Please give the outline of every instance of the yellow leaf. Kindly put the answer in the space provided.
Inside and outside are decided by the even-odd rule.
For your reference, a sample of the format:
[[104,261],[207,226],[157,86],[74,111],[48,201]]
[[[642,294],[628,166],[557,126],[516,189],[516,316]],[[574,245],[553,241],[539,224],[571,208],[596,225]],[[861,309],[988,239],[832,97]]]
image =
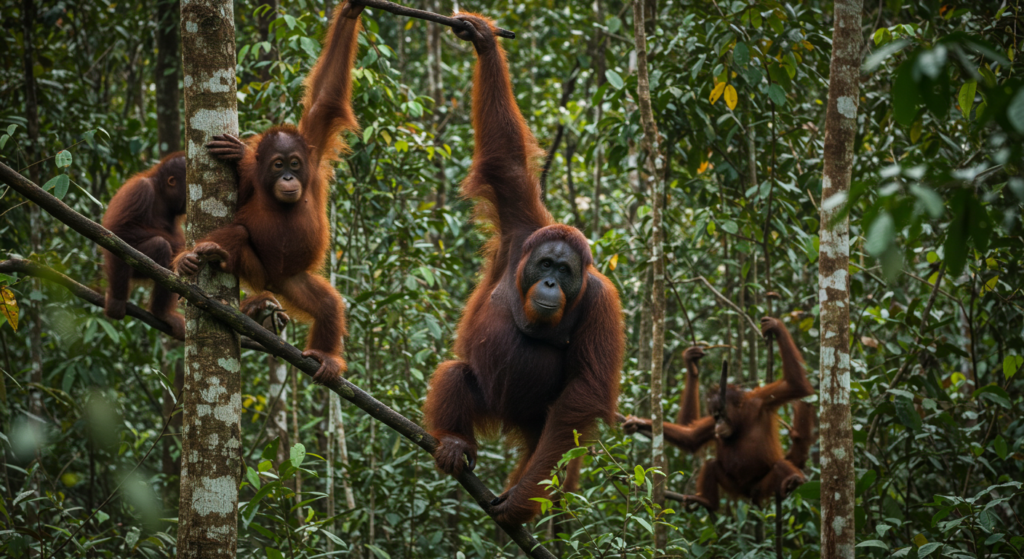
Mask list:
[[799,327],[801,331],[806,332],[810,330],[814,325],[815,319],[812,317],[807,317],[800,322]]
[[914,543],[919,547],[920,547],[928,543],[928,541],[926,537],[922,534],[918,534],[914,536]]
[[912,143],[917,143],[922,133],[923,123],[922,119],[917,119],[913,124],[911,128],[910,134],[910,138]]
[[983,285],[982,294],[989,292],[994,290],[998,284],[999,276],[997,275],[992,278]]
[[609,261],[609,269],[610,271],[614,271],[616,269],[618,260],[618,254],[614,254]]
[[725,99],[727,105],[730,110],[734,110],[737,104],[738,100],[738,95],[736,89],[732,85],[728,85],[725,89],[724,95]]
[[407,22],[405,26],[405,30],[407,30],[411,29],[414,23],[415,19],[410,18]]
[[957,372],[952,374],[950,378],[951,384],[955,386],[966,380],[966,376],[961,373]]
[[704,161],[700,166],[698,170],[698,174],[702,174],[703,173],[708,169],[709,165],[709,161]]
[[19,310],[18,305],[13,293],[8,287],[4,286],[0,288],[0,311],[16,333],[18,328]]
[[713,104],[721,97],[726,88],[727,84],[724,82],[719,82],[714,88],[711,93],[709,97],[709,101]]
[[809,42],[805,40],[801,43],[806,50],[811,51],[814,49],[814,46]]

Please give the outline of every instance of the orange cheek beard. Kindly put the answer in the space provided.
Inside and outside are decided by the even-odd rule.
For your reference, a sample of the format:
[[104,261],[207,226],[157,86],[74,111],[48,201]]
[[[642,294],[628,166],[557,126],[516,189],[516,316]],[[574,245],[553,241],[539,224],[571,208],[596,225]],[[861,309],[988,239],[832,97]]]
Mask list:
[[533,308],[532,301],[536,284],[531,286],[524,299],[524,313],[528,321],[533,324],[545,324],[553,326],[558,324],[562,319],[565,307],[565,294],[559,289],[560,298],[558,311],[553,314],[546,316],[540,314]]

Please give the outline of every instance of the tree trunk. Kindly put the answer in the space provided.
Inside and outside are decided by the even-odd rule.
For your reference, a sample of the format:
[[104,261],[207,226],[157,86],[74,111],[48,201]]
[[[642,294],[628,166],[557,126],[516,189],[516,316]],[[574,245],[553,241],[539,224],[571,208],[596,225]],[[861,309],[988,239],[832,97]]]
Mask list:
[[[173,340],[164,343],[164,370],[168,372],[173,368],[174,374],[173,387],[164,387],[162,401],[162,414],[166,419],[169,415],[169,433],[180,433],[182,424],[182,414],[172,415],[177,403],[176,398],[180,397],[184,381],[183,363],[180,359],[170,360],[168,356],[170,349],[177,346],[180,342]],[[180,458],[176,460],[173,456],[173,451],[179,440],[177,436],[169,434],[162,440],[162,471],[164,475],[167,489],[164,496],[165,509],[175,509],[175,500],[178,496],[174,490],[171,480],[180,475]]]
[[[33,72],[34,64],[34,25],[36,18],[36,7],[33,0],[22,0],[22,18],[24,45],[23,59],[24,65],[24,76],[25,112],[28,140],[26,152],[28,160],[26,165],[32,165],[42,158],[39,146],[39,124],[35,77]],[[30,325],[29,340],[31,363],[30,382],[36,385],[42,385],[42,371],[43,365],[41,327],[41,309],[39,301],[32,301],[29,306]],[[29,204],[30,238],[30,245],[33,255],[40,251],[42,231],[40,208],[34,204]],[[29,392],[29,411],[37,417],[42,417],[43,413],[42,391],[32,387]],[[29,176],[37,185],[43,183],[41,172],[44,167],[40,164],[29,167]],[[36,290],[41,289],[41,281],[34,280]]]
[[[592,166],[593,170],[593,184],[594,192],[591,205],[592,209],[591,238],[595,242],[601,238],[600,226],[601,192],[603,149],[598,126],[603,116],[603,106],[599,102],[594,108],[595,146]],[[594,62],[595,87],[599,87],[606,81],[605,74],[605,39],[599,27],[595,27],[593,56]],[[593,5],[594,21],[600,25],[604,25],[603,0],[594,0]]]
[[[279,465],[288,459],[290,446],[294,443],[288,433],[288,404],[289,398],[288,375],[288,366],[286,362],[277,358],[271,354],[267,354],[267,363],[269,374],[267,401],[272,406],[267,410],[270,415],[266,429],[268,442],[280,438],[276,460]],[[283,341],[287,341],[287,329],[282,329],[279,336]]]
[[179,104],[179,81],[181,58],[179,52],[180,9],[178,0],[161,0],[157,7],[157,25],[156,38],[157,52],[155,70],[155,86],[158,142],[158,150],[161,157],[180,150],[181,142],[181,124]]
[[[185,381],[183,396],[183,445],[179,513],[178,558],[234,558],[237,550],[238,489],[241,471],[240,400],[240,349],[238,333],[190,304],[186,310]],[[235,41],[233,3],[226,0],[191,0],[181,5],[181,41],[184,76],[186,137],[189,145],[204,146],[217,134],[238,134],[235,70]],[[186,179],[188,187],[186,238],[189,247],[212,230],[232,222],[237,198],[236,175],[228,164],[215,160],[202,148],[189,150]],[[194,281],[207,293],[231,306],[238,304],[239,285],[236,277],[217,271],[214,266],[204,266]]]
[[[638,78],[637,99],[644,131],[641,145],[646,156],[647,179],[651,186],[652,228],[651,247],[653,280],[651,296],[652,300],[651,399],[652,421],[652,466],[662,473],[654,476],[653,500],[656,505],[663,508],[665,496],[666,470],[664,447],[662,393],[665,329],[665,277],[662,220],[664,193],[659,187],[660,170],[663,160],[660,151],[658,131],[653,115],[651,104],[647,64],[646,37],[644,22],[644,0],[633,0],[633,11],[635,49],[637,54],[637,74]],[[657,550],[665,550],[667,534],[664,524],[656,524],[654,542]]]
[[854,522],[855,488],[854,455],[850,401],[849,262],[849,223],[846,217],[833,224],[842,207],[835,196],[849,192],[853,164],[859,95],[862,37],[861,22],[862,0],[836,0],[834,8],[834,29],[827,111],[825,124],[823,186],[820,220],[819,288],[821,344],[820,362],[822,518],[821,555],[823,559],[854,558],[855,526]]

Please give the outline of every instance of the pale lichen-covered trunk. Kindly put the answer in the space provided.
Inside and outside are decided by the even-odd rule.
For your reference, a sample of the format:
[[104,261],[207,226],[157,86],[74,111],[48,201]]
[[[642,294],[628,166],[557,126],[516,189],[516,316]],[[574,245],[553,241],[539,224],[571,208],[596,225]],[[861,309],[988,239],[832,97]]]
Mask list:
[[[186,310],[185,381],[183,396],[183,440],[178,543],[178,557],[210,559],[236,557],[238,493],[241,469],[239,336],[232,330],[190,304]],[[214,229],[231,223],[237,198],[237,179],[231,167],[208,156],[205,146],[215,134],[238,134],[235,79],[235,46],[233,4],[227,0],[181,0],[181,41],[184,78],[188,197],[186,235],[188,247]],[[238,305],[238,279],[205,265],[196,280],[198,287],[215,298],[232,305]]]
[[855,541],[854,509],[855,505],[855,480],[850,397],[849,266],[849,225],[847,217],[833,224],[849,190],[853,165],[859,91],[862,38],[861,22],[862,0],[836,0],[834,10],[834,31],[824,143],[824,162],[820,233],[819,278],[819,296],[821,325],[820,368],[821,503],[822,507],[821,534],[821,554],[823,559],[853,558]]
[[[654,475],[653,500],[660,507],[664,507],[666,476],[666,466],[663,429],[664,417],[662,403],[663,361],[665,334],[665,275],[663,251],[662,204],[664,193],[659,187],[660,170],[662,166],[657,126],[654,120],[651,104],[647,62],[644,5],[643,0],[633,0],[634,36],[637,58],[637,102],[640,110],[644,133],[641,143],[646,154],[647,178],[651,185],[650,196],[652,211],[651,251],[653,276],[651,298],[652,339],[651,360],[652,466],[663,473]],[[667,538],[666,527],[662,524],[656,524],[654,543],[658,550],[665,550]]]

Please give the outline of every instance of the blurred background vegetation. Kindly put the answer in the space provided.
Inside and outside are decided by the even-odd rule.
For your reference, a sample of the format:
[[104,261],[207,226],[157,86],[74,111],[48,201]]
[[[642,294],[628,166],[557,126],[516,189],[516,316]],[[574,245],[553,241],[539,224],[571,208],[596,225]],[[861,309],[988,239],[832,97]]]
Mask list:
[[[652,99],[665,153],[667,269],[666,413],[674,418],[683,381],[681,352],[696,342],[730,347],[709,350],[706,372],[728,358],[740,383],[764,382],[768,349],[747,320],[781,315],[806,357],[811,384],[818,385],[817,263],[820,206],[842,204],[851,216],[852,386],[857,475],[857,552],[866,556],[1024,557],[1024,335],[1022,226],[1024,109],[1020,54],[1024,23],[1020,1],[957,3],[882,0],[864,7],[864,67],[853,183],[848,200],[821,200],[821,163],[832,29],[831,2],[646,0]],[[417,422],[428,377],[450,350],[454,327],[479,270],[482,238],[457,190],[473,154],[468,104],[474,54],[447,30],[368,9],[357,66],[354,102],[363,132],[347,138],[353,151],[338,168],[330,202],[334,231],[330,274],[348,303],[347,378]],[[181,347],[132,318],[117,323],[57,286],[26,277],[0,275],[0,282],[20,307],[18,322],[0,317],[4,474],[0,490],[0,556],[44,557],[79,528],[60,556],[173,558],[177,494],[175,437],[160,438]],[[243,439],[247,466],[281,474],[243,483],[240,557],[511,557],[520,552],[452,480],[434,470],[429,457],[352,406],[340,405],[348,451],[330,445],[329,394],[299,377],[275,403],[266,356],[246,350],[243,371]],[[505,41],[519,105],[548,156],[543,195],[555,218],[578,227],[593,241],[594,261],[621,291],[629,340],[620,401],[623,414],[650,415],[650,199],[636,173],[642,168],[630,4],[615,0],[473,1],[457,7],[489,15],[518,38]],[[52,184],[72,208],[98,221],[116,188],[159,158],[157,78],[175,70],[158,67],[157,29],[178,4],[154,0],[37,2],[35,17],[24,19],[26,2],[5,0],[0,11],[0,157],[7,164]],[[534,531],[563,557],[649,557],[653,522],[668,522],[670,556],[762,557],[772,550],[774,511],[735,502],[716,518],[680,510],[654,516],[649,499],[650,441],[604,425],[589,451],[580,492],[553,504]],[[316,58],[332,1],[236,2],[239,115],[243,135],[299,116],[302,79]],[[98,248],[6,189],[0,190],[0,258],[29,257],[103,291]],[[785,503],[785,547],[795,557],[819,557],[817,464],[811,464],[810,481]],[[514,458],[497,440],[484,445],[476,472],[493,491],[501,487]],[[669,490],[692,493],[699,460],[669,448]],[[29,137],[25,31],[32,37],[29,62],[38,100],[38,139]],[[416,0],[406,4],[446,14],[452,3]],[[288,325],[288,340],[301,345],[306,327]],[[699,278],[703,278],[745,313],[723,304]],[[266,418],[284,404],[284,428]],[[119,488],[99,514],[82,521]]]

